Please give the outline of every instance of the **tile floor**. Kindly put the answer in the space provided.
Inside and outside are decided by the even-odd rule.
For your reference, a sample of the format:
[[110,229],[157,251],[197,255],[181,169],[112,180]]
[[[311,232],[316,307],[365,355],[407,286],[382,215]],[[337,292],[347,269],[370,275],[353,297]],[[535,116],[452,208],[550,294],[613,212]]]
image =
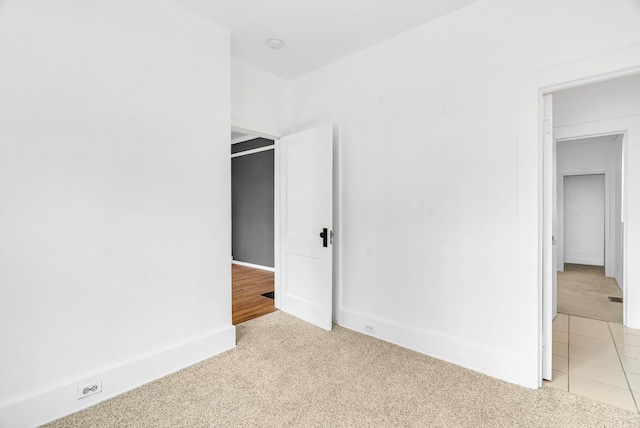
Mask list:
[[545,385],[557,388],[638,413],[638,403],[640,403],[640,330],[626,328],[622,324],[591,319],[559,313],[553,323],[553,344],[552,348],[553,358],[553,380],[549,382],[545,381]]

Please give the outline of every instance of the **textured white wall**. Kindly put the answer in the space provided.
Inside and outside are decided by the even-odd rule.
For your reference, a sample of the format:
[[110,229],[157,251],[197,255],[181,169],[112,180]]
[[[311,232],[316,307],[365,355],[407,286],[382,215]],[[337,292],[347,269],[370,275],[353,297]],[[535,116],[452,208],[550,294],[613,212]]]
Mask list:
[[[232,332],[230,305],[229,33],[166,0],[108,1],[63,0],[54,2],[30,0],[4,0],[0,5],[0,317],[0,426],[32,425],[90,403],[90,398],[77,402],[73,383],[89,375],[105,376],[101,398],[151,379],[137,375],[158,376],[235,344],[233,336],[219,347],[214,336],[222,331]],[[164,359],[165,352],[207,337],[201,353],[186,353],[176,360]],[[105,372],[147,358],[153,359],[143,369],[111,376]],[[63,388],[59,398],[33,403],[55,388]]]
[[[640,6],[634,0],[553,2],[492,0],[477,3],[292,81],[288,89],[289,126],[293,131],[325,123],[339,124],[341,214],[339,323],[361,331],[364,322],[376,326],[377,336],[516,383],[522,380],[519,362],[529,357],[520,354],[521,341],[537,342],[537,337],[518,330],[519,281],[518,264],[518,215],[519,200],[537,197],[537,193],[519,195],[518,149],[518,82],[527,73],[640,43],[640,34],[634,29],[640,17]],[[535,286],[536,275],[534,271],[530,283]]]

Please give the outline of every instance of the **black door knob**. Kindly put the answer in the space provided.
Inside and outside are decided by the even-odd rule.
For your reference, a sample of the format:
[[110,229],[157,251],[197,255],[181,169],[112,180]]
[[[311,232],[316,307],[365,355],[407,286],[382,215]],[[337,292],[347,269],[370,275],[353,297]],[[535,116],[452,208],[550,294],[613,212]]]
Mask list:
[[323,239],[323,247],[327,247],[328,245],[328,230],[327,228],[323,228],[323,230],[320,234],[319,236]]

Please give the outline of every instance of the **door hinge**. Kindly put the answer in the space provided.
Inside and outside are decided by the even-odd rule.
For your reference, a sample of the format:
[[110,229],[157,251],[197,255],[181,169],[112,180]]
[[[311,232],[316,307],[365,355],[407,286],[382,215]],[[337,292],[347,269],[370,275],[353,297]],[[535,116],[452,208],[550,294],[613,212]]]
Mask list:
[[551,132],[551,120],[549,119],[544,119],[543,124],[544,133],[546,134],[550,134]]

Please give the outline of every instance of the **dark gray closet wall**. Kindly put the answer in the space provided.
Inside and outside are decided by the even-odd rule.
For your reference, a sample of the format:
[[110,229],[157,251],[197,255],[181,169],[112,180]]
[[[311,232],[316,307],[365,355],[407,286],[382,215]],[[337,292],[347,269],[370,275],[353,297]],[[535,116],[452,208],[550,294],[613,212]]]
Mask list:
[[[234,260],[270,267],[274,267],[274,150],[265,151],[232,158],[232,255]],[[271,140],[258,139],[232,145],[232,152],[236,153],[254,148],[274,144]],[[255,140],[264,140],[259,143]]]

